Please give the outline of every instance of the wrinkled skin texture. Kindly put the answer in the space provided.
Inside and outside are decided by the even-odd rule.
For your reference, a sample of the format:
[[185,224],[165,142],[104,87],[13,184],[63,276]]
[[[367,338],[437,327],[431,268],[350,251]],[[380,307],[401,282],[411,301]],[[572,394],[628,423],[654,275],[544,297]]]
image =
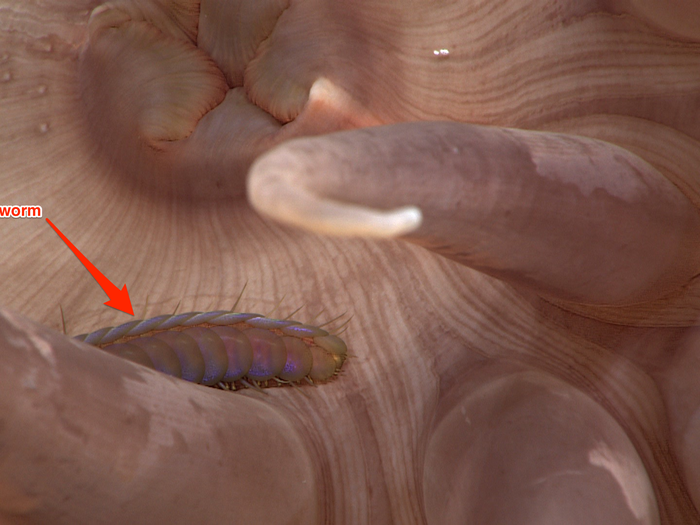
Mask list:
[[[114,283],[128,283],[136,315],[229,308],[247,281],[241,310],[287,313],[304,304],[299,320],[354,315],[344,336],[352,354],[338,379],[317,388],[230,393],[185,383],[107,355],[62,336],[60,304],[69,336],[126,321],[127,316],[100,305],[106,298],[44,220],[2,220],[0,342],[0,520],[4,523],[191,523],[199,521],[249,523],[698,523],[700,499],[700,374],[698,272],[700,10],[691,2],[454,2],[325,2],[209,3],[119,0],[95,12],[96,1],[5,1],[0,6],[0,204],[36,204]],[[384,210],[418,205],[423,217],[397,240],[325,237],[259,216],[244,200],[245,189],[257,210],[280,221],[328,233],[374,232],[355,211]]]

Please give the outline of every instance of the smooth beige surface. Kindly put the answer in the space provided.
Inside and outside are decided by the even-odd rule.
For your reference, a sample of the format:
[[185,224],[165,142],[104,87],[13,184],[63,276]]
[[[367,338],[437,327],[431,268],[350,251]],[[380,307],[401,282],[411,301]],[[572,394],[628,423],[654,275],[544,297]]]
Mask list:
[[[689,23],[699,16],[693,3],[638,2],[506,0],[496,2],[370,1],[227,2],[225,6],[176,0],[116,1],[93,12],[100,2],[0,0],[0,204],[36,204],[115,285],[127,284],[138,316],[230,307],[247,282],[240,309],[285,316],[304,304],[296,319],[320,323],[347,312],[349,357],[338,380],[316,389],[226,393],[178,382],[69,342],[61,334],[61,306],[70,336],[126,321],[128,317],[102,305],[106,296],[44,220],[0,220],[0,395],[0,520],[10,523],[222,522],[455,524],[466,517],[480,523],[698,523],[700,415],[697,262],[700,152],[700,44]],[[407,205],[420,206],[424,222],[408,241],[323,237],[261,218],[244,200],[250,165],[273,146],[302,135],[324,135],[285,144],[261,157],[250,178],[264,180],[278,162],[298,185],[335,200],[382,210]],[[228,33],[231,18],[246,30]]]

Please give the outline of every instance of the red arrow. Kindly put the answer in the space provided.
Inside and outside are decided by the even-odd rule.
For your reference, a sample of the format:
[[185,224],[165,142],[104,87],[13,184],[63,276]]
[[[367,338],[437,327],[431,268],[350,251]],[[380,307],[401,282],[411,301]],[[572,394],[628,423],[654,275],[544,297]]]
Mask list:
[[109,297],[111,299],[103,304],[132,315],[134,314],[126,285],[120,290],[113,284],[59,231],[59,229],[47,218],[48,223],[78,258]]

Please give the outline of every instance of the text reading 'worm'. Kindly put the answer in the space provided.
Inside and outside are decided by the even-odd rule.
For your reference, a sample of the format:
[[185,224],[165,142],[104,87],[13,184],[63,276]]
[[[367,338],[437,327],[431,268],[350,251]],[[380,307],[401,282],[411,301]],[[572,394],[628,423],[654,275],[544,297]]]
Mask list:
[[150,319],[132,321],[116,327],[105,328],[74,338],[98,347],[107,352],[176,377],[205,385],[231,389],[242,386],[272,386],[302,382],[312,383],[328,381],[338,374],[347,356],[347,348],[343,340],[318,327],[304,324],[291,320],[270,319],[259,314],[224,311],[203,312],[196,312],[158,316]]

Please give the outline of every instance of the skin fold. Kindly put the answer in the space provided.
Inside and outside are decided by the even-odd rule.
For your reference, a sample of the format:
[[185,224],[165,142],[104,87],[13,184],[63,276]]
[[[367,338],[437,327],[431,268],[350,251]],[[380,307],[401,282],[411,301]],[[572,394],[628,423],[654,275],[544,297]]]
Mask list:
[[491,524],[700,523],[699,337],[700,161],[700,10],[691,2],[564,1],[433,2],[345,1],[254,2],[6,0],[0,4],[0,204],[35,204],[116,285],[127,283],[137,316],[230,308],[246,285],[238,310],[285,316],[320,324],[343,314],[351,319],[343,336],[351,354],[338,378],[322,386],[227,393],[171,378],[68,339],[72,336],[133,319],[102,305],[105,295],[43,219],[0,219],[0,523],[486,523]]

